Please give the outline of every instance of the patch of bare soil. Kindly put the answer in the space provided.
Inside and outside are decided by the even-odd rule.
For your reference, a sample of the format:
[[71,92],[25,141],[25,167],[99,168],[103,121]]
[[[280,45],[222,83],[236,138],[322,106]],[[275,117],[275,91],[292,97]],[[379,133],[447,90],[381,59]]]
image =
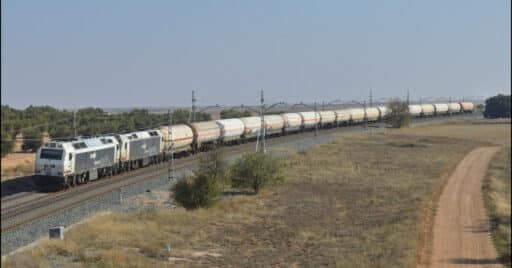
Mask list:
[[432,267],[501,267],[497,254],[489,235],[489,223],[482,197],[481,186],[487,166],[493,154],[497,151],[499,147],[482,147],[472,151],[460,162],[450,178],[440,198],[437,214],[435,219],[433,245],[431,261]]

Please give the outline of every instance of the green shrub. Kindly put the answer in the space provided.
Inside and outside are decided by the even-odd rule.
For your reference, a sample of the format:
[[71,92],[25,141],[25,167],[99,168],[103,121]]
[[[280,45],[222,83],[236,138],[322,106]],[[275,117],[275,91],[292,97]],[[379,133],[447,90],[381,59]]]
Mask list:
[[274,184],[283,180],[279,164],[277,160],[269,154],[265,154],[261,152],[245,153],[241,158],[236,161],[231,170],[231,183],[233,188],[251,188],[257,194],[261,188],[271,184]]
[[24,140],[22,146],[22,150],[36,151],[42,144],[42,133],[39,129],[35,128],[31,128],[24,131],[23,130],[23,134]]
[[175,200],[181,205],[187,209],[196,209],[202,207],[209,207],[218,199],[220,192],[219,183],[206,173],[196,173],[194,175],[180,179],[172,188]]
[[499,95],[486,99],[485,104],[486,102],[485,107],[484,116],[487,118],[510,118],[511,116],[511,96],[509,95],[505,95],[499,94]]
[[385,117],[384,119],[386,123],[390,124],[393,128],[399,128],[410,125],[409,124],[410,119],[408,106],[406,102],[401,102],[400,100],[396,99],[390,101],[387,106],[388,112]]
[[14,147],[14,142],[12,138],[12,134],[8,133],[8,131],[3,128],[1,130],[1,155],[2,157],[8,154],[9,153],[11,153]]
[[214,149],[203,156],[200,160],[198,170],[192,175],[181,179],[173,186],[172,190],[175,196],[174,198],[179,204],[188,209],[194,209],[202,207],[208,207],[218,200],[221,190],[221,184],[225,179],[226,169],[226,165],[220,150]]

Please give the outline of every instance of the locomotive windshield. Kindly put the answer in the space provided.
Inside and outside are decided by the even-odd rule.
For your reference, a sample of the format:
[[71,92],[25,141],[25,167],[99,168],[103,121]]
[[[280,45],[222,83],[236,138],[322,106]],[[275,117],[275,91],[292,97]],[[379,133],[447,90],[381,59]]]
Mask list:
[[62,158],[62,156],[63,150],[59,149],[42,149],[40,154],[40,158],[43,159],[57,160],[61,160]]

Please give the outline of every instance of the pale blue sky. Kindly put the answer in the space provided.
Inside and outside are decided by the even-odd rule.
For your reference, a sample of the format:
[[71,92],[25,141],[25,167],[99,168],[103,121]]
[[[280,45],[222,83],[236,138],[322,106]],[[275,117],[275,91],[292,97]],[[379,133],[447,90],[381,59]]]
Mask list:
[[478,96],[510,91],[510,0],[386,1],[219,1],[104,1],[96,0],[70,1],[2,0],[2,103],[21,108],[31,104],[46,104],[62,108],[91,106],[108,107],[190,105],[191,90],[196,90],[199,105],[257,103],[260,89],[264,89],[269,102],[283,100],[289,102],[342,99],[364,99],[372,88],[375,97],[404,96],[408,88],[413,98],[433,96]]

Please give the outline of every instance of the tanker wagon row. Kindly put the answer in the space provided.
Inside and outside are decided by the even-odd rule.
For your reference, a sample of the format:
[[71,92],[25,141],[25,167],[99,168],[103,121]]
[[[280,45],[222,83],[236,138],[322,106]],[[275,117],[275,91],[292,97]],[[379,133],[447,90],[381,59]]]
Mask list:
[[[256,139],[264,126],[264,135],[268,137],[286,135],[318,128],[328,128],[364,122],[375,122],[383,119],[389,111],[383,106],[377,107],[344,109],[331,111],[310,111],[294,113],[285,113],[277,115],[265,115],[263,119],[257,116],[216,120],[169,126],[162,126],[155,129],[88,138],[77,138],[65,140],[55,140],[41,146],[38,150],[36,155],[35,172],[37,176],[56,178],[67,186],[73,186],[93,180],[118,174],[168,160],[172,154],[178,157],[185,156],[191,153],[205,151],[217,144],[232,145]],[[409,114],[414,117],[422,117],[473,112],[474,107],[473,103],[463,102],[461,103],[452,103],[409,105]]]
[[453,114],[472,113],[474,110],[474,104],[470,102],[454,102],[450,103],[445,103],[423,104],[414,104],[408,106],[409,114],[413,117],[426,117],[439,116]]

